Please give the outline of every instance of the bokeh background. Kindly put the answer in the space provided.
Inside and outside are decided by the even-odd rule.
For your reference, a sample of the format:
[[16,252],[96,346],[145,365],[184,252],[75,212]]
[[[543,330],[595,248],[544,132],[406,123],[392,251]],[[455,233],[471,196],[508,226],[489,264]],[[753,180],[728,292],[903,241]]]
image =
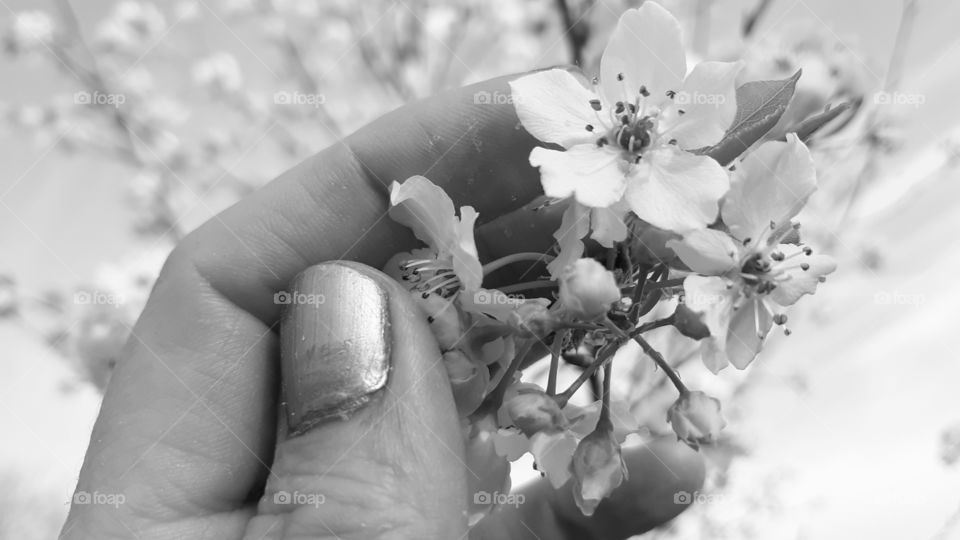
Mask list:
[[[189,0],[160,2],[97,0],[0,0],[0,343],[4,343],[0,384],[0,539],[53,538],[65,516],[105,382],[168,251],[187,232],[278,173],[379,115],[411,100],[490,76],[576,62],[591,73],[618,14],[640,3],[611,0],[328,0]],[[804,219],[807,240],[840,259],[840,269],[791,315],[792,337],[777,335],[751,370],[709,377],[688,352],[671,348],[670,328],[657,338],[688,380],[721,397],[730,423],[720,446],[706,452],[712,474],[691,512],[648,538],[960,538],[960,374],[956,354],[960,213],[960,71],[959,3],[951,0],[664,0],[683,23],[692,60],[746,58],[748,79],[782,79],[801,67],[805,71],[786,122],[793,122],[832,104],[851,103],[852,109],[812,141],[822,184]],[[663,398],[644,361],[618,385],[652,433],[662,427]],[[529,475],[529,463],[518,466],[517,480]]]

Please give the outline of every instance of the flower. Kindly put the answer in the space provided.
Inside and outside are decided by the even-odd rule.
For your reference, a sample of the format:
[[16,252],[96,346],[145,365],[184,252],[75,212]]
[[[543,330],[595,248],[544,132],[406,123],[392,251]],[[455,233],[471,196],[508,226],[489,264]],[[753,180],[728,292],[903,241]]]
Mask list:
[[690,275],[684,281],[684,302],[692,310],[701,314],[712,336],[703,340],[701,348],[705,364],[715,373],[732,363],[742,370],[755,359],[772,324],[785,324],[786,316],[779,312],[781,308],[792,305],[804,294],[814,294],[817,284],[837,267],[832,257],[812,254],[811,248],[795,242],[796,228],[792,221],[816,188],[815,168],[809,150],[795,135],[789,135],[787,142],[767,142],[741,162],[733,175],[730,191],[723,201],[721,211],[722,219],[729,232],[707,229],[690,232],[679,241],[671,240],[667,244],[692,271],[700,275]]
[[719,400],[699,391],[685,392],[668,410],[667,418],[678,438],[693,448],[698,449],[700,444],[710,444],[716,441],[721,430],[727,425],[721,414],[721,405]]
[[54,41],[56,30],[53,21],[49,15],[43,11],[31,10],[16,13],[4,39],[6,49],[13,53],[17,53],[38,50],[42,47],[47,46]]
[[195,64],[192,71],[194,81],[200,86],[206,89],[213,95],[230,94],[239,91],[242,85],[242,75],[239,63],[231,53],[219,52],[205,58]]
[[117,4],[110,15],[101,25],[98,31],[98,41],[110,49],[121,50],[138,49],[156,41],[167,29],[166,19],[160,10],[152,3],[127,0]]
[[430,257],[405,262],[406,280],[417,283],[417,288],[426,296],[432,293],[459,290],[473,292],[480,290],[483,274],[474,238],[474,225],[478,215],[472,207],[466,206],[460,208],[460,218],[456,216],[453,202],[441,188],[423,176],[414,176],[402,183],[394,182],[391,187],[391,206],[389,214],[393,220],[410,228],[417,238],[429,246]]
[[609,311],[611,304],[620,300],[622,296],[613,273],[605,268],[597,261],[587,258],[582,258],[567,267],[561,276],[559,287],[559,299],[564,311],[584,320],[595,320],[601,318]]
[[[528,436],[515,427],[507,404],[522,393],[544,393],[542,388],[532,383],[516,383],[507,390],[504,406],[499,411],[499,424],[503,429],[499,430],[495,438],[496,451],[511,461],[515,461],[528,452],[533,456],[537,470],[543,473],[554,488],[558,489],[568,482],[573,474],[572,462],[577,448],[581,440],[597,428],[602,406],[599,400],[583,407],[567,403],[562,409],[563,419],[553,418],[554,429],[547,427]],[[610,405],[613,438],[619,443],[623,442],[627,435],[638,428],[638,422],[631,412],[629,404],[625,400],[612,399]]]
[[566,418],[556,400],[538,388],[533,390],[525,389],[520,391],[508,401],[505,404],[508,413],[515,426],[523,432],[525,436],[531,437],[542,431],[552,432],[564,429],[567,424]]
[[687,151],[717,143],[731,123],[736,111],[734,80],[743,63],[701,62],[688,75],[678,21],[655,2],[646,2],[639,8],[626,11],[621,17],[602,56],[598,92],[588,90],[567,70],[555,69],[527,75],[509,83],[522,126],[542,142],[563,146],[564,151],[538,147],[531,152],[530,163],[540,169],[544,192],[549,198],[573,198],[577,203],[591,209],[611,208],[621,201],[640,218],[660,228],[681,232],[704,227],[716,220],[718,201],[728,189],[728,177],[722,167],[710,158]]
[[573,493],[575,502],[584,515],[590,516],[602,500],[606,497],[628,477],[628,471],[622,458],[620,445],[614,437],[612,429],[596,429],[579,443],[573,456],[571,466],[574,480]]

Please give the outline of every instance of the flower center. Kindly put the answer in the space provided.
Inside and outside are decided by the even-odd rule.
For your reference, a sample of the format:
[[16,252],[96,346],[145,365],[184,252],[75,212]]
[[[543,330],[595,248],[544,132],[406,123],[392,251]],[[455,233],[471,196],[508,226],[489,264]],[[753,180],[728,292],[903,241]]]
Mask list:
[[[636,96],[629,96],[624,89],[624,99],[616,102],[611,106],[604,104],[598,99],[589,100],[590,105],[597,114],[599,125],[606,129],[596,141],[597,146],[615,145],[624,151],[626,159],[635,163],[639,162],[643,153],[655,142],[660,112],[659,107],[649,105],[650,92],[641,84]],[[594,132],[596,128],[592,123],[584,127],[589,132]],[[666,97],[672,100],[677,92],[668,91]],[[624,74],[617,74],[617,81],[624,82]],[[607,118],[601,117],[601,112],[606,105]],[[671,139],[670,145],[677,142]],[[593,85],[597,85],[596,78]]]
[[407,285],[407,289],[419,291],[424,299],[435,293],[445,298],[452,296],[461,286],[459,279],[451,268],[435,259],[409,260],[400,264],[401,278]]

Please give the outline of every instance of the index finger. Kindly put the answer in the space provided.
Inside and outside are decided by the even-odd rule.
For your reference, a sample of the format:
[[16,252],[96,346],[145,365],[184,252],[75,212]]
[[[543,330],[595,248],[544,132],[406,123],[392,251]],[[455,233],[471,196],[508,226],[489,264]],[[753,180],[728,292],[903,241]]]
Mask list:
[[407,229],[395,225],[387,216],[390,183],[421,174],[445,189],[456,205],[472,205],[480,212],[480,224],[517,209],[541,193],[538,172],[527,162],[530,151],[538,142],[521,128],[513,105],[490,97],[510,94],[507,76],[448,92],[395,110],[291,170],[191,234],[182,248],[216,289],[263,321],[275,321],[278,307],[269,300],[272,293],[285,287],[293,276],[310,265],[334,259],[354,260],[379,268],[394,254],[416,245]]

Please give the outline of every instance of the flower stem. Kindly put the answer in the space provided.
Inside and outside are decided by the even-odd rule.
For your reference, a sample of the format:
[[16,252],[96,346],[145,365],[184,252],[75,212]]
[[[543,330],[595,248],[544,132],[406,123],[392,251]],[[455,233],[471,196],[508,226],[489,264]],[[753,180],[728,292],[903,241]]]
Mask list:
[[609,319],[604,323],[613,333],[623,339],[632,339],[640,345],[646,355],[651,357],[658,366],[664,371],[681,395],[688,393],[688,390],[679,378],[679,376],[667,362],[659,351],[655,349],[641,336],[639,332],[633,332],[629,335],[615,325]]
[[557,283],[551,280],[537,280],[535,281],[525,282],[511,285],[500,288],[500,291],[506,294],[511,294],[517,292],[533,289],[548,288],[556,287]]
[[651,346],[644,338],[639,335],[634,335],[633,340],[638,343],[647,355],[651,357],[658,366],[664,371],[678,391],[681,396],[690,392],[680,379],[678,374],[666,361],[662,354]]
[[551,349],[551,360],[546,391],[547,395],[552,396],[556,395],[556,386],[559,367],[559,361],[561,354],[564,340],[568,331],[562,330],[556,333]]
[[501,378],[494,390],[490,392],[481,405],[477,410],[489,409],[489,412],[494,412],[501,406],[506,390],[510,385],[523,360],[530,351],[535,343],[536,339],[528,339],[520,348]]
[[602,391],[601,409],[597,424],[596,429],[612,429],[612,424],[610,420],[610,400],[611,392],[612,370],[613,362],[608,362],[604,368]]
[[647,284],[647,290],[654,290],[664,288],[674,287],[678,286],[682,286],[685,278],[675,278],[673,279],[668,279],[652,283]]
[[518,262],[528,261],[533,262],[540,262],[549,263],[555,258],[549,254],[533,252],[521,252],[502,257],[483,265],[482,269],[484,276],[505,266]]

